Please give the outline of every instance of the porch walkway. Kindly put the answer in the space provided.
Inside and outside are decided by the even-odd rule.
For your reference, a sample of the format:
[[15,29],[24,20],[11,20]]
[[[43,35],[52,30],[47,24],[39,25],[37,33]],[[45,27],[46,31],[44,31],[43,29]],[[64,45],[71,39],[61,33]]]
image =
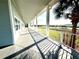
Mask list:
[[[18,51],[19,51],[25,48],[26,47],[27,47],[33,44],[34,42],[30,34],[29,33],[27,27],[25,30],[24,28],[22,32],[21,32],[19,37],[15,44],[11,46],[1,49],[0,50],[0,59],[2,59],[17,52]],[[34,49],[32,50],[38,51],[36,48],[37,47],[33,48],[30,50]]]
[[79,59],[79,54],[77,53],[73,50],[73,53],[71,53],[72,49],[67,47],[63,45],[61,45],[58,43],[54,42],[51,40],[48,39],[50,38],[45,37],[34,31],[30,29],[27,29],[27,28],[22,31],[24,32],[21,32],[20,37],[18,39],[16,44],[12,46],[6,47],[8,48],[0,49],[0,59],[4,59],[2,58],[9,59],[13,59],[11,58],[16,59],[20,59],[18,58],[23,59],[72,59],[70,58],[75,59]]

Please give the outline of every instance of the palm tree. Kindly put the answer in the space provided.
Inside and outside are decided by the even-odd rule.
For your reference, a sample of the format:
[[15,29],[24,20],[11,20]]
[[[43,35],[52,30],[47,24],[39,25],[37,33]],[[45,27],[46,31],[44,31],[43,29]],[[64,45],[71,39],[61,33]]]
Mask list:
[[[55,8],[56,18],[59,18],[64,15],[66,17],[64,18],[69,18],[71,20],[72,24],[72,33],[74,34],[71,35],[70,46],[73,48],[75,48],[76,34],[75,36],[76,32],[76,28],[79,21],[79,0],[59,0],[58,6]],[[65,10],[67,10],[70,9],[72,11],[68,13],[65,13]]]

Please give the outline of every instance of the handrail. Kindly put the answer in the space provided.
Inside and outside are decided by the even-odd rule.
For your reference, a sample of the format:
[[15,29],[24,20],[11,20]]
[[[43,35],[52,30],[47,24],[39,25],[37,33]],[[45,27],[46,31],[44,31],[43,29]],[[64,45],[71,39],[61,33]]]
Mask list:
[[62,32],[60,31],[67,32],[72,35],[79,35],[79,34],[75,33],[77,34],[75,34],[70,31],[64,30],[54,29],[48,28],[51,30],[59,31]]
[[68,48],[74,50],[75,52],[79,54],[78,52],[76,52],[76,50],[71,47],[69,47],[69,46],[62,43],[60,44],[63,45]]

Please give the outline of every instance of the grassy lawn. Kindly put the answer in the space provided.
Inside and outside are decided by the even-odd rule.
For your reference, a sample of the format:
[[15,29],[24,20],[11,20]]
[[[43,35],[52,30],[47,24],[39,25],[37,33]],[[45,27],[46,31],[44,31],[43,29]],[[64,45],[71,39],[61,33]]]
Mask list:
[[[61,32],[60,31],[52,30],[47,31],[49,32],[49,37],[54,40],[57,41],[61,42],[60,41],[60,36]],[[44,34],[42,35],[46,35],[46,29],[41,27],[38,28],[39,33]],[[77,38],[75,39],[77,39],[76,42],[76,46],[79,47],[79,35],[75,37]],[[64,34],[68,34],[68,41],[67,39],[69,45],[70,42],[70,40],[71,36],[70,33],[65,32],[67,33]]]
[[[52,30],[47,31],[49,32],[49,37],[54,40],[59,41],[60,41],[60,32],[58,31]],[[46,35],[46,29],[42,28],[38,28],[39,33],[44,34],[42,35]]]
[[38,32],[42,34],[42,35],[46,35],[46,29],[42,28],[39,27],[38,30]]
[[49,37],[54,40],[59,41],[60,41],[60,32],[58,31],[53,30],[49,30]]

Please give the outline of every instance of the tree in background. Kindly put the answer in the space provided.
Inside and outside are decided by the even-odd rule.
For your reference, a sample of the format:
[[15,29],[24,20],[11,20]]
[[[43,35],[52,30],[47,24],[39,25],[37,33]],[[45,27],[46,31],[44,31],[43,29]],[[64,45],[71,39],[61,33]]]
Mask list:
[[[58,6],[55,8],[56,18],[61,18],[59,17],[65,16],[65,18],[69,18],[71,20],[72,24],[72,33],[74,34],[71,35],[70,46],[73,48],[75,48],[76,34],[75,36],[76,32],[77,25],[79,21],[79,0],[59,0]],[[66,13],[65,11],[68,10],[69,8],[71,12]]]

